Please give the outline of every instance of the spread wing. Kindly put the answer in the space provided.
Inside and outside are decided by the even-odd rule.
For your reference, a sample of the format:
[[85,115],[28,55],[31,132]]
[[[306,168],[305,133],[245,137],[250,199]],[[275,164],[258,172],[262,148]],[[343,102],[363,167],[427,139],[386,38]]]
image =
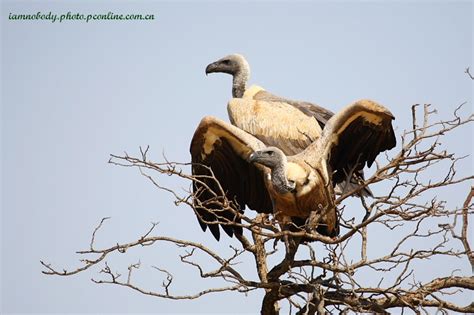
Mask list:
[[324,158],[333,173],[332,177],[333,183],[338,183],[344,180],[349,172],[361,170],[366,164],[370,167],[379,153],[392,148],[396,146],[396,140],[392,124],[394,117],[389,110],[377,103],[369,100],[362,100],[345,107],[328,121],[319,140],[308,148],[303,154],[308,161],[314,161],[319,158]]
[[[260,213],[272,213],[272,203],[264,182],[264,166],[248,163],[247,159],[253,151],[265,148],[263,143],[251,135],[234,126],[216,118],[208,116],[202,119],[194,134],[191,144],[190,150],[192,158],[192,173],[199,180],[193,182],[194,202],[195,208],[201,228],[205,231],[208,227],[218,241],[220,237],[219,223],[227,234],[232,237],[234,233],[242,233],[242,228],[237,226],[233,222],[240,223],[233,210],[222,208],[222,203],[224,196],[231,202],[228,206],[237,211],[243,211],[246,206]],[[211,178],[213,173],[215,179]]]

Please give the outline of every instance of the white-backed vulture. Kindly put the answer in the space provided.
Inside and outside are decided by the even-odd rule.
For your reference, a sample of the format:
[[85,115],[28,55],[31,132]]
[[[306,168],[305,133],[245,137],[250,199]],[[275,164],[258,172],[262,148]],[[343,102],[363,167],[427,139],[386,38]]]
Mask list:
[[[227,73],[233,76],[232,91],[233,98],[228,104],[228,110],[229,118],[232,124],[253,135],[263,142],[268,146],[274,146],[280,149],[287,155],[294,155],[300,153],[319,137],[321,130],[334,113],[318,105],[307,102],[291,100],[276,96],[255,85],[247,89],[247,83],[250,76],[250,67],[244,56],[237,54],[233,54],[222,58],[206,66],[206,74],[213,73]],[[350,164],[344,171],[345,174],[351,173],[353,177],[337,186],[337,192],[353,191],[363,180],[363,171],[353,172]],[[363,196],[372,196],[371,192],[367,186],[358,193]]]
[[[242,211],[247,207],[260,213],[273,213],[280,224],[286,224],[294,218],[302,218],[304,223],[312,212],[316,212],[320,217],[318,232],[324,235],[333,236],[338,235],[338,223],[335,202],[334,185],[346,178],[338,175],[350,164],[357,171],[362,169],[366,164],[370,167],[379,153],[392,148],[397,144],[392,125],[393,115],[384,107],[370,100],[361,100],[344,108],[329,120],[319,137],[303,151],[295,155],[288,156],[280,149],[267,146],[256,137],[226,122],[209,116],[202,119],[192,139],[190,150],[192,158],[192,172],[200,181],[194,183],[194,202],[200,224],[204,232],[208,226],[215,237],[219,241],[220,234],[218,221],[229,236],[242,232],[242,228],[235,228],[232,223],[239,222],[232,211],[221,206],[223,194],[232,202],[231,206],[238,211]],[[211,170],[217,182],[210,178]]]

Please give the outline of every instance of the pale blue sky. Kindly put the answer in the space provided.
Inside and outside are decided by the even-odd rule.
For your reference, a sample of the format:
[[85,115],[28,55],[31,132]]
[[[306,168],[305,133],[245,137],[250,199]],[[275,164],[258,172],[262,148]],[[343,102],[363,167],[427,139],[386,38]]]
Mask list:
[[[137,154],[139,145],[150,145],[152,160],[160,160],[163,151],[171,161],[189,162],[189,142],[200,119],[207,114],[226,119],[226,103],[230,96],[230,77],[221,75],[204,76],[204,69],[207,64],[229,53],[238,52],[246,56],[252,67],[251,83],[256,83],[281,96],[312,101],[336,111],[344,105],[361,98],[371,98],[389,107],[397,118],[394,124],[398,135],[410,124],[409,107],[415,103],[432,103],[442,117],[447,117],[461,102],[468,101],[464,113],[472,112],[472,84],[463,70],[472,64],[472,2],[311,2],[239,2],[75,1],[2,1],[2,110],[1,114],[2,152],[2,207],[1,312],[5,313],[208,312],[257,312],[262,293],[253,293],[248,296],[229,294],[208,296],[196,301],[169,301],[143,296],[119,287],[95,285],[88,279],[99,276],[98,269],[70,278],[47,277],[41,274],[40,258],[63,267],[76,266],[78,258],[73,251],[87,248],[93,228],[103,216],[113,217],[98,237],[98,242],[103,246],[136,238],[147,229],[150,221],[160,221],[158,233],[203,242],[223,252],[235,241],[224,238],[218,245],[210,234],[202,233],[191,209],[174,207],[169,196],[157,190],[134,170],[107,165],[109,153]],[[140,258],[145,265],[167,266],[177,274],[176,294],[205,287],[210,283],[194,277],[177,263],[176,249],[158,246],[116,257],[112,266],[123,269]],[[62,14],[68,11],[83,13],[132,13],[155,14],[155,21],[118,22],[114,21],[52,23],[45,21],[8,21],[8,13],[35,13],[39,11]],[[460,155],[472,154],[472,131],[472,126],[447,138],[443,145]],[[460,205],[467,191],[468,184],[444,191],[451,206]],[[161,275],[143,269],[140,277],[152,288],[160,289]],[[432,265],[421,278],[454,266]],[[464,172],[473,174],[473,164],[471,157],[460,165]],[[164,182],[178,189],[188,185],[165,178]],[[459,261],[455,267],[468,273],[469,267]]]

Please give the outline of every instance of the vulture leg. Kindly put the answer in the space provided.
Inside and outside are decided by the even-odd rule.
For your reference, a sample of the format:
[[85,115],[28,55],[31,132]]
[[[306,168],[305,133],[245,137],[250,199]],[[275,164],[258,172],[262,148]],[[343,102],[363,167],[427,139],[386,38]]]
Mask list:
[[[292,262],[297,251],[298,247],[302,240],[302,237],[295,237],[287,234],[283,236],[283,240],[285,244],[285,249],[286,251],[285,258],[288,262]],[[280,224],[282,232],[283,231],[297,232],[300,229],[295,229],[295,223],[291,222],[293,218],[286,216],[282,216],[281,224]]]
[[286,251],[285,256],[285,260],[289,262],[290,262],[290,265],[294,260],[295,255],[300,244],[302,239],[301,237],[295,237],[287,235],[285,237],[285,247]]

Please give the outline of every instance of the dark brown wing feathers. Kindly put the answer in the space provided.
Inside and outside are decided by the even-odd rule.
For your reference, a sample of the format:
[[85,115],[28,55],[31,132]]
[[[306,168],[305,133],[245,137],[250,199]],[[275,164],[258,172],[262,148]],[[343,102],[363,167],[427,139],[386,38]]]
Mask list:
[[[242,212],[246,206],[258,212],[267,213],[272,213],[272,204],[265,185],[262,171],[251,164],[235,152],[231,144],[224,137],[216,140],[210,153],[203,156],[206,131],[208,126],[200,126],[196,131],[192,141],[190,149],[192,157],[192,172],[200,181],[193,182],[193,191],[195,195],[195,208],[201,228],[205,231],[208,227],[215,238],[219,241],[220,235],[218,222],[228,222],[228,224],[220,224],[226,233],[231,237],[236,233],[241,234],[242,228],[231,224],[233,222],[241,223],[231,210],[222,209],[223,195],[231,202],[229,206],[238,211]],[[211,178],[211,169],[217,181]]]
[[[362,170],[366,164],[370,167],[379,153],[392,148],[396,146],[396,140],[391,121],[395,118],[387,111],[382,113],[373,111],[374,115],[384,116],[380,124],[374,124],[368,121],[363,115],[356,118],[343,130],[339,136],[338,143],[331,148],[329,164],[334,172],[333,181],[336,183],[342,182],[347,176],[348,172]],[[370,112],[370,110],[364,108],[364,110]]]

